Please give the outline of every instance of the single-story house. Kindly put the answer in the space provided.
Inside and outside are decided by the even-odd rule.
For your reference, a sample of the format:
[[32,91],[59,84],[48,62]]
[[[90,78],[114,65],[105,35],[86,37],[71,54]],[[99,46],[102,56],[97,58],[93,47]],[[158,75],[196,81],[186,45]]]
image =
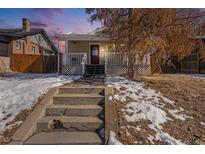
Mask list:
[[[116,45],[115,41],[111,39],[108,35],[102,33],[102,29],[97,29],[93,31],[85,34],[76,33],[60,34],[60,41],[65,41],[65,53],[62,58],[62,73],[71,74],[83,74],[81,73],[90,74],[96,74],[100,73],[105,74],[116,74],[118,75],[127,73],[127,54],[120,51]],[[136,60],[135,67],[136,65],[135,73],[140,74],[151,74],[150,68],[150,64],[149,55],[146,55],[143,61],[139,63],[140,61]],[[85,70],[80,66],[83,60],[85,64]]]
[[[17,72],[33,72],[38,73],[49,72],[47,65],[55,65],[56,68],[52,68],[52,70],[57,70],[57,58],[58,49],[57,49],[52,41],[48,36],[44,29],[37,28],[33,29],[30,26],[30,22],[28,19],[24,18],[22,20],[22,29],[0,29],[0,72],[10,71],[9,70]],[[54,64],[51,63],[51,61],[54,61]],[[56,59],[56,60],[50,60],[52,59]],[[56,58],[53,57],[55,56]]]

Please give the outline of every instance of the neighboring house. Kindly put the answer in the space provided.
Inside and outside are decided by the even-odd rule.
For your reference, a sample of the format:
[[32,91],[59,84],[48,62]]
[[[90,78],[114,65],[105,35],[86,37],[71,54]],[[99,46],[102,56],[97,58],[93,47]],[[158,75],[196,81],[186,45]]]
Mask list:
[[[57,70],[57,62],[56,60],[49,60],[52,59],[56,59],[58,50],[57,49],[46,33],[44,29],[37,28],[33,29],[30,28],[30,21],[27,19],[23,18],[22,29],[0,29],[0,71],[6,71],[10,70],[18,72],[33,72],[37,73],[50,72]],[[56,64],[50,64],[51,65],[55,65],[56,68],[52,68],[52,71],[47,69],[48,67],[45,65],[50,65],[47,63],[51,63],[51,61],[55,62]]]
[[[60,35],[60,41],[65,41],[65,54],[62,60],[62,72],[68,74],[78,74],[82,73],[89,74],[116,74],[118,75],[127,73],[127,53],[122,53],[117,47],[115,41],[108,36],[102,33],[101,28],[96,30],[89,33],[83,34],[72,33]],[[144,75],[145,74],[150,74],[150,62],[149,57],[150,56],[146,55],[141,63],[136,57],[135,69],[135,73]],[[85,70],[80,66],[83,60],[85,64]]]

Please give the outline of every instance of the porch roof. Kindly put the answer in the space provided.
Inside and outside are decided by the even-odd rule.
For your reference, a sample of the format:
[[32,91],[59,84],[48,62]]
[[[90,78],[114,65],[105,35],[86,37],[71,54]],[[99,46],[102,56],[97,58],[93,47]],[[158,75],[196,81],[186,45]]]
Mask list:
[[81,34],[72,33],[68,34],[64,34],[60,35],[60,41],[111,41],[113,40],[109,37],[105,35],[89,34]]

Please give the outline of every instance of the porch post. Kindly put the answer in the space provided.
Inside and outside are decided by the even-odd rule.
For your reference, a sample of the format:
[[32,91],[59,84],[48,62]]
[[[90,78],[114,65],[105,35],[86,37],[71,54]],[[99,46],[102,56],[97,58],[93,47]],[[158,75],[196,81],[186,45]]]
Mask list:
[[105,74],[107,74],[107,63],[108,65],[107,55],[105,51]]
[[87,64],[87,54],[84,54],[83,58],[82,59],[82,64],[81,62],[82,66],[82,75],[86,74],[85,73],[85,64]]

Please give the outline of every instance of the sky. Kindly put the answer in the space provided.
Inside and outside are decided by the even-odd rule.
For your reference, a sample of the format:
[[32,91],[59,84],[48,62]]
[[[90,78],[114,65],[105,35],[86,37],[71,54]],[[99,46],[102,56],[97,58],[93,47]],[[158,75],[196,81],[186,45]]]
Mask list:
[[[88,21],[89,15],[85,13],[85,9],[72,9],[50,8],[24,8],[26,9],[21,8],[11,9],[7,8],[7,9],[0,8],[0,28],[21,28],[22,26],[22,18],[28,18],[31,22],[31,27],[36,28],[44,28],[53,41],[54,40],[54,36],[64,33],[73,32],[81,33],[85,33],[93,30],[99,27],[100,27],[100,23],[95,22],[95,23],[91,25],[92,24]],[[61,41],[61,48],[63,48],[63,45]]]

